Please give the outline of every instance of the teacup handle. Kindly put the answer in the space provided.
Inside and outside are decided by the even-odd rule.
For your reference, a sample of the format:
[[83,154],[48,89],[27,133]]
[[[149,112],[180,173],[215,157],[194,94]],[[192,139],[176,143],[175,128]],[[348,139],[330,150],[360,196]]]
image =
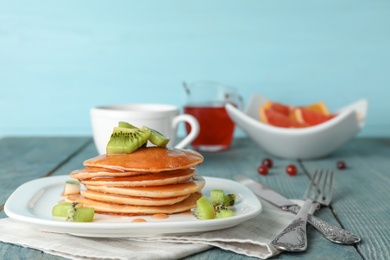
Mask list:
[[176,145],[175,144],[175,148],[181,149],[185,147],[191,143],[198,135],[200,130],[200,127],[198,122],[196,118],[191,115],[186,114],[183,114],[176,116],[173,120],[172,124],[174,129],[177,129],[178,124],[183,121],[189,123],[191,127],[191,131],[190,132],[181,142]]

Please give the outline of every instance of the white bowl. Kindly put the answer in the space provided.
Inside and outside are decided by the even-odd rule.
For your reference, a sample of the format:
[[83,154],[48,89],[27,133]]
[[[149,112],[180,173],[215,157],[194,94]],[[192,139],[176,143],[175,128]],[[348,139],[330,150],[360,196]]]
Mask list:
[[259,109],[261,105],[265,103],[267,99],[257,94],[253,95],[245,112],[241,111],[229,103],[225,106],[229,115],[236,125],[246,133],[250,138],[267,152],[278,157],[289,159],[312,159],[326,156],[331,153],[354,137],[364,126],[366,118],[368,105],[368,101],[363,99],[337,110],[338,115],[332,119],[315,126],[303,128],[285,128],[272,126],[261,122],[259,116]]

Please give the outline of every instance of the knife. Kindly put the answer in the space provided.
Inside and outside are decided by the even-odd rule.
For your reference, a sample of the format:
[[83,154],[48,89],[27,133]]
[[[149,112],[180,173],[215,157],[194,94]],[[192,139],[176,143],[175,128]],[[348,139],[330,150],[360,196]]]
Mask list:
[[[241,175],[235,176],[235,180],[243,184],[248,187],[251,191],[261,198],[282,209],[296,214],[299,212],[300,208],[299,206],[275,191],[245,176]],[[331,224],[319,218],[309,214],[307,221],[321,233],[329,240],[335,243],[344,244],[353,244],[358,242],[361,240],[360,237],[352,233],[341,228]]]

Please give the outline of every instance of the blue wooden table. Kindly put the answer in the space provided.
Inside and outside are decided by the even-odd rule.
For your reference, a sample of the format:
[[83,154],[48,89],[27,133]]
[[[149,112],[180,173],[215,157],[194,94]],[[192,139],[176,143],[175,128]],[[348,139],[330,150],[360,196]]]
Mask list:
[[[233,179],[233,176],[239,173],[249,176],[278,191],[289,198],[301,198],[312,174],[316,168],[335,169],[333,199],[330,207],[317,211],[316,215],[336,225],[341,226],[361,236],[362,240],[359,244],[347,246],[331,243],[309,225],[308,230],[309,245],[307,251],[300,253],[283,253],[273,258],[276,259],[390,259],[390,139],[355,139],[350,142],[328,157],[316,160],[289,160],[279,159],[269,155],[246,138],[235,139],[230,150],[218,153],[203,153],[205,160],[198,170],[200,175]],[[18,138],[0,138],[0,218],[5,218],[4,203],[12,192],[20,185],[30,180],[45,176],[66,175],[75,169],[81,168],[84,160],[98,155],[91,137],[30,137]],[[63,259],[39,251],[0,242],[0,259]],[[216,248],[188,257],[188,259],[251,259],[244,256],[221,250]],[[257,173],[257,169],[264,157],[269,157],[273,159],[274,165],[267,176],[262,176]],[[285,167],[292,163],[298,166],[298,175],[290,176],[285,173]],[[347,169],[337,170],[336,163],[340,160],[346,161]]]

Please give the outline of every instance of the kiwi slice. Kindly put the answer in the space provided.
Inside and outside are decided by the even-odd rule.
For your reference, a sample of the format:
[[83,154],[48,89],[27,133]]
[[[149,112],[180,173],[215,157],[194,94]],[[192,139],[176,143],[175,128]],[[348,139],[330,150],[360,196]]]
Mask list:
[[68,210],[68,214],[70,214],[66,217],[70,220],[67,221],[80,222],[92,222],[94,217],[94,208],[90,207],[83,207],[73,208],[73,206],[71,210]]
[[213,206],[221,205],[224,204],[224,191],[219,189],[214,189],[216,190],[211,190],[210,195],[210,200]]
[[131,153],[139,148],[145,144],[148,140],[151,134],[151,131],[147,129],[130,128],[120,127],[115,127],[106,148],[106,154],[112,154]]
[[236,200],[236,194],[226,194],[228,195],[224,195],[223,205],[226,207],[233,206],[235,204]]
[[118,127],[133,129],[137,129],[138,128],[134,126],[127,122],[121,121],[118,123]]
[[80,183],[78,181],[74,180],[67,180],[65,183],[63,194],[64,195],[79,194],[80,192]]
[[154,129],[144,126],[143,125],[142,129],[146,129],[151,131],[150,138],[149,136],[149,141],[153,144],[160,147],[166,147],[166,146],[170,140],[170,138],[166,136]]
[[[118,123],[118,127],[120,127],[132,129],[138,129],[138,128],[131,124],[127,122],[121,121]],[[146,142],[140,147],[147,147],[147,142]]]
[[223,206],[220,206],[216,207],[216,209],[215,218],[219,219],[220,218],[224,218],[231,217],[235,215],[233,211]]
[[203,196],[197,200],[196,206],[194,214],[197,219],[201,220],[214,219],[215,215],[215,213],[214,208],[212,204],[206,197]]
[[76,222],[92,222],[94,217],[94,208],[90,207],[83,207],[78,203],[65,202],[61,202],[56,205],[52,208],[52,216],[59,217],[65,217],[67,221]]
[[52,209],[52,216],[59,217],[66,217],[67,215],[68,209],[72,208],[72,203],[70,202],[63,202],[56,204]]

